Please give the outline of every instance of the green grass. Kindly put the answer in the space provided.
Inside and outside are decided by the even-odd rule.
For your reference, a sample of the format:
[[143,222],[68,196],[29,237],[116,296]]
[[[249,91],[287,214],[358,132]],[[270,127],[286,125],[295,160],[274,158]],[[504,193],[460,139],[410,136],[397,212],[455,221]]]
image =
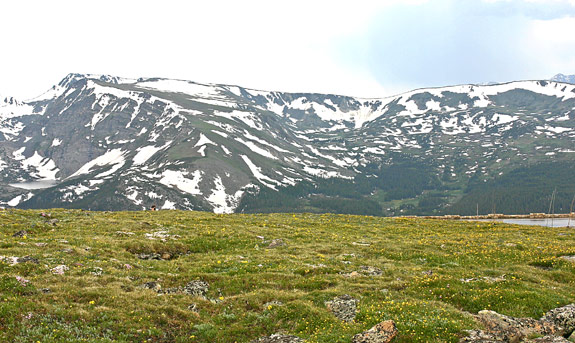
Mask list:
[[[401,332],[394,342],[457,342],[466,329],[479,328],[469,314],[489,308],[507,315],[540,318],[547,310],[573,302],[575,297],[575,265],[557,257],[574,253],[575,233],[565,228],[524,227],[503,224],[319,214],[249,214],[218,215],[209,213],[173,211],[105,212],[54,209],[47,212],[60,221],[53,227],[37,210],[0,210],[0,255],[37,258],[40,263],[0,264],[0,342],[248,342],[260,336],[280,332],[297,335],[311,342],[350,342],[352,336],[384,320],[393,319]],[[359,299],[359,312],[354,322],[344,324],[327,311],[324,302],[342,294],[349,294]],[[163,289],[184,286],[190,281],[200,279],[208,282],[210,287],[205,299],[180,293],[158,295],[155,291],[139,287],[146,282],[157,281]],[[358,270],[365,265],[381,268],[382,276],[347,277],[343,274]],[[136,258],[139,253],[169,253],[169,260],[143,260]],[[283,239],[287,245],[272,249],[258,236]],[[171,236],[164,241],[148,239],[145,234],[166,230]],[[50,269],[63,264],[71,268],[63,275],[53,274]],[[20,229],[30,233],[25,238],[11,236]],[[187,309],[194,303],[198,312]],[[30,282],[18,281],[16,275]],[[126,236],[118,231],[135,233]]]

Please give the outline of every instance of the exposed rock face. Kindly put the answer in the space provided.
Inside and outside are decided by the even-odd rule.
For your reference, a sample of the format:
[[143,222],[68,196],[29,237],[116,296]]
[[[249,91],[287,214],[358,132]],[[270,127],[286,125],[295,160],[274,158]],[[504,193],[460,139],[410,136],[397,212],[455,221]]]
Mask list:
[[297,336],[289,335],[273,334],[265,337],[261,337],[257,339],[250,342],[251,343],[302,343],[305,341]]
[[355,335],[352,340],[352,343],[387,343],[391,341],[398,333],[395,322],[391,320],[387,320],[380,323],[376,325],[370,329],[362,333]]
[[333,300],[325,302],[326,307],[339,319],[348,322],[354,320],[357,312],[357,305],[359,301],[346,294],[335,298]]
[[541,320],[550,322],[561,328],[561,334],[565,336],[571,335],[575,329],[575,304],[570,304],[563,307],[557,308],[549,311]]
[[[531,318],[516,318],[503,315],[493,311],[484,310],[479,312],[476,319],[485,326],[486,331],[474,330],[468,331],[469,335],[461,339],[459,343],[495,343],[499,342],[512,343],[520,342],[525,343],[531,342],[548,343],[556,343],[569,342],[565,338],[572,334],[575,329],[575,304],[571,304],[566,306],[554,309],[548,312],[545,316],[538,320]],[[532,339],[530,338],[540,336],[539,338]]]

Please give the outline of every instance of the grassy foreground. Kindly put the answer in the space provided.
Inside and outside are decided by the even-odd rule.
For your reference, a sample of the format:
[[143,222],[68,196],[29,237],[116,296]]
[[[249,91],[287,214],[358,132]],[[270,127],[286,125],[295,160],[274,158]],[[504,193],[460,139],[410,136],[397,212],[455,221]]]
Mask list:
[[[0,210],[0,256],[29,256],[38,260],[11,265],[7,259],[0,264],[0,342],[247,342],[258,337],[278,332],[296,335],[310,342],[350,342],[353,336],[384,320],[394,319],[400,332],[395,342],[457,342],[465,329],[478,328],[469,314],[488,308],[512,316],[540,317],[546,311],[575,301],[575,264],[558,257],[575,254],[575,233],[571,229],[515,226],[502,224],[318,214],[218,215],[209,213],[176,211],[106,212],[52,209],[50,218],[41,216],[41,210]],[[335,318],[323,303],[343,293],[359,299],[358,314],[354,322],[346,323]],[[180,293],[162,294],[139,286],[154,280],[165,288],[184,286],[191,280],[205,280],[210,286],[205,298]],[[361,266],[377,267],[383,272],[381,276],[363,275]],[[162,254],[168,260],[143,260],[137,257],[141,254]],[[268,249],[271,239],[282,239],[287,245]],[[163,239],[146,235],[165,230],[169,236]],[[51,269],[60,265],[69,267],[62,275]],[[20,229],[28,231],[24,237],[12,237]],[[58,219],[55,226],[48,221]]]

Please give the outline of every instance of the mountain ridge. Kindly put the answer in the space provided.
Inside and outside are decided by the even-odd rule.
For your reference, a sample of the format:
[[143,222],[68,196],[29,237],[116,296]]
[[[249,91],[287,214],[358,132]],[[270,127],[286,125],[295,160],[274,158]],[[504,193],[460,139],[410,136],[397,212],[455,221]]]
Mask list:
[[[300,210],[321,211],[339,201],[374,208],[371,214],[393,214],[413,202],[440,202],[432,211],[443,212],[462,198],[462,192],[474,175],[487,181],[518,166],[552,160],[571,161],[570,149],[573,145],[575,86],[551,81],[519,81],[487,86],[465,85],[420,89],[385,98],[361,98],[315,93],[289,93],[257,90],[231,85],[203,84],[189,81],[158,78],[127,79],[106,75],[69,74],[58,84],[42,95],[29,101],[0,107],[0,148],[1,184],[6,196],[0,200],[6,205],[28,207],[70,206],[100,209],[139,209],[157,202],[163,208],[199,209],[227,213],[239,209],[255,211],[244,203],[264,196],[286,198],[284,192],[308,183],[320,188],[319,195],[309,188],[294,201]],[[411,198],[393,199],[402,196],[382,179],[401,171],[393,169],[403,165],[425,172],[425,176],[415,173],[422,184],[406,193]],[[347,188],[347,183],[363,184],[365,189],[352,200],[348,194],[328,195],[336,188]],[[17,188],[24,183],[55,180],[51,187],[35,190]],[[397,206],[386,212],[385,206]]]

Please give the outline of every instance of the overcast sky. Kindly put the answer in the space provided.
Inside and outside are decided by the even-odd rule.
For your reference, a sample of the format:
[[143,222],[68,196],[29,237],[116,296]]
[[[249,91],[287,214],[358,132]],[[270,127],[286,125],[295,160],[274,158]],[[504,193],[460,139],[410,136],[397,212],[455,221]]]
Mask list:
[[100,0],[89,3],[85,1],[22,1],[3,2],[0,13],[0,94],[26,99],[39,95],[70,73],[106,74],[127,77],[167,77],[210,83],[224,83],[259,89],[304,92],[334,93],[366,97],[382,97],[417,88],[467,83],[500,82],[524,79],[546,79],[557,73],[575,74],[575,0],[437,0],[321,1],[315,0],[268,1],[231,0],[189,1]]

